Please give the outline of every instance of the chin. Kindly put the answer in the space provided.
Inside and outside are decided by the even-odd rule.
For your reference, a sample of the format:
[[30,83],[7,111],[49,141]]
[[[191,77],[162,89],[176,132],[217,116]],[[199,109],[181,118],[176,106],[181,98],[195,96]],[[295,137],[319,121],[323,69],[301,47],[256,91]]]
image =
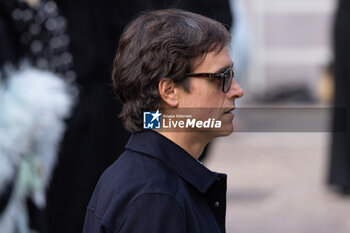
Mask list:
[[233,125],[231,122],[230,124],[226,125],[223,126],[225,127],[222,127],[218,133],[217,137],[223,137],[228,136],[232,134],[234,130]]
[[222,122],[223,124],[220,130],[220,133],[224,134],[223,135],[223,136],[227,136],[231,134],[234,131],[233,122],[234,115],[231,113],[227,114],[224,114],[226,115],[222,118]]
[[223,133],[224,135],[222,136],[227,136],[232,134],[234,130],[233,131],[233,126],[232,126],[228,129],[223,131]]

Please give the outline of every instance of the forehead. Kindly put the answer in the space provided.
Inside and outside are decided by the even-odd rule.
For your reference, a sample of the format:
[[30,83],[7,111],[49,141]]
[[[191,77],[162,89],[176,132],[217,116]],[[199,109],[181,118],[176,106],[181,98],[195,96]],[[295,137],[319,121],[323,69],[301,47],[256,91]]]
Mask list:
[[197,61],[197,65],[195,62],[195,67],[193,71],[193,73],[214,73],[220,70],[225,67],[229,67],[233,66],[233,63],[231,57],[230,59],[229,51],[227,47],[225,47],[220,50],[217,49],[207,53],[204,58],[198,59]]

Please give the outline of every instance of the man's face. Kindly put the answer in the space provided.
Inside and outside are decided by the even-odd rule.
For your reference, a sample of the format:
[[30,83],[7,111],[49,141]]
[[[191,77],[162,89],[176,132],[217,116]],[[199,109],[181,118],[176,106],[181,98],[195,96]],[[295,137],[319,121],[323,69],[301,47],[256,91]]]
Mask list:
[[[243,96],[243,91],[236,81],[233,79],[230,89],[226,94],[222,90],[222,80],[204,77],[190,77],[190,88],[189,93],[184,91],[179,96],[179,108],[191,108],[200,109],[197,113],[197,117],[204,119],[213,118],[222,121],[222,126],[220,130],[213,130],[211,137],[223,136],[232,133],[233,129],[232,121],[234,116],[231,111],[235,108],[235,100]],[[229,54],[227,47],[225,47],[219,52],[216,50],[208,53],[203,61],[191,73],[220,73],[228,68],[234,66]]]

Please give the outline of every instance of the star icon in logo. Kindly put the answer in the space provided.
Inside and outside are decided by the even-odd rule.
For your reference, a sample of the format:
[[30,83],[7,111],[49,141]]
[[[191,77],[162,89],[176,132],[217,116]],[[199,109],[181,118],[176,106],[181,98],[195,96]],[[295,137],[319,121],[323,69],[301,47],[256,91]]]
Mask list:
[[151,121],[152,123],[156,118],[158,122],[158,117],[161,116],[161,113],[159,113],[159,108],[155,113],[151,114],[153,117]]

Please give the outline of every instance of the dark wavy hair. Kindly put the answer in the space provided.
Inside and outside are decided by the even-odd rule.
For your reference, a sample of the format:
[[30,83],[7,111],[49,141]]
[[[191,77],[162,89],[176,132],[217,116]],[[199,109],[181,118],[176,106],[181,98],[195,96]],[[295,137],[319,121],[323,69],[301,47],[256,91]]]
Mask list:
[[164,78],[172,79],[174,83],[182,85],[186,91],[189,91],[189,84],[185,74],[191,72],[194,68],[194,62],[200,58],[204,59],[205,54],[216,49],[222,50],[230,41],[230,35],[226,29],[221,23],[201,15],[177,9],[167,9],[145,12],[134,19],[126,28],[121,36],[114,62],[114,67],[112,77],[113,83],[113,87],[119,99],[123,105],[120,116],[122,119],[127,130],[132,132],[141,131],[143,128],[143,112],[160,109],[161,105],[161,99],[158,88],[159,81]]

